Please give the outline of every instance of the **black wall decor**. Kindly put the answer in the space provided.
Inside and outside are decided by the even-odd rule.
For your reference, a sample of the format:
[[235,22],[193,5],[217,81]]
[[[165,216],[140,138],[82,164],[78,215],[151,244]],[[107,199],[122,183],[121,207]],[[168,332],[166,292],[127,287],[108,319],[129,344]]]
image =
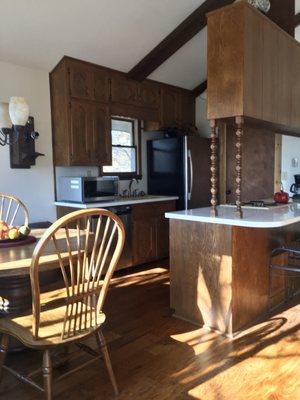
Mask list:
[[44,154],[35,151],[35,141],[39,135],[34,129],[34,117],[29,117],[28,121],[25,127],[18,127],[19,131],[19,138],[17,142],[10,146],[10,167],[13,169],[28,169],[32,166],[36,164],[36,158],[40,156],[44,156]]

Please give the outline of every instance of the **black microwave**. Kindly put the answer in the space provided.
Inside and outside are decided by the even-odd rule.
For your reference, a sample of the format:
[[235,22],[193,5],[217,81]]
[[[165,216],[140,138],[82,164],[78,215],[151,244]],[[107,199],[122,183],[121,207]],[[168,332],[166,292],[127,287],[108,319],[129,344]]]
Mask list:
[[115,199],[115,198],[119,193],[119,177],[60,177],[58,181],[57,200],[62,201],[82,203],[98,202]]

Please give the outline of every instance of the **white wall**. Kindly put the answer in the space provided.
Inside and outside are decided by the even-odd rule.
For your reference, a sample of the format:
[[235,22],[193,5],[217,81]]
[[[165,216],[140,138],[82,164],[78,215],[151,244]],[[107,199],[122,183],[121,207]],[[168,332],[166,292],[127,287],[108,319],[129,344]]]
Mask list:
[[[300,174],[300,138],[293,137],[289,136],[283,136],[282,139],[282,180],[283,186],[285,191],[289,192],[290,187],[294,181],[294,174]],[[298,160],[298,167],[293,167],[292,162],[293,158]]]
[[28,206],[30,217],[30,222],[46,221],[44,220],[54,221],[56,218],[55,208],[53,204],[54,198],[54,188],[52,160],[51,120],[50,105],[49,81],[47,72],[35,69],[31,69],[6,63],[0,62],[0,101],[8,102],[11,96],[24,96],[27,100],[30,106],[30,115],[34,117],[35,121],[35,129],[41,134],[36,143],[36,151],[44,153],[46,157],[39,157],[36,161],[36,166],[31,167],[31,169],[10,169],[9,148],[0,146],[0,192],[9,193],[18,197]]

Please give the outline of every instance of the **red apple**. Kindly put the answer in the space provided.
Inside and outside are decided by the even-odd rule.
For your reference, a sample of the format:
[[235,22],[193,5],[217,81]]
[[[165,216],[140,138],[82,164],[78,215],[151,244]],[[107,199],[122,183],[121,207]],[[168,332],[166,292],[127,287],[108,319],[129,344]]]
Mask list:
[[277,203],[287,204],[289,200],[289,196],[288,193],[287,193],[282,190],[279,190],[281,191],[275,193],[274,196],[274,201]]

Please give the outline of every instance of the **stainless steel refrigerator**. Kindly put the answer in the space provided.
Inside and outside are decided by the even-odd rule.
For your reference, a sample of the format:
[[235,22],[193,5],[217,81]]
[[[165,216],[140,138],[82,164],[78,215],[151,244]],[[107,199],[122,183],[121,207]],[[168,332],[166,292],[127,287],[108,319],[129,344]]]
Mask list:
[[179,138],[173,138],[159,139],[148,141],[147,146],[148,176],[148,193],[154,195],[175,195],[179,197],[177,205],[178,209],[188,209],[208,206],[210,202],[210,139],[193,136],[184,136]]

